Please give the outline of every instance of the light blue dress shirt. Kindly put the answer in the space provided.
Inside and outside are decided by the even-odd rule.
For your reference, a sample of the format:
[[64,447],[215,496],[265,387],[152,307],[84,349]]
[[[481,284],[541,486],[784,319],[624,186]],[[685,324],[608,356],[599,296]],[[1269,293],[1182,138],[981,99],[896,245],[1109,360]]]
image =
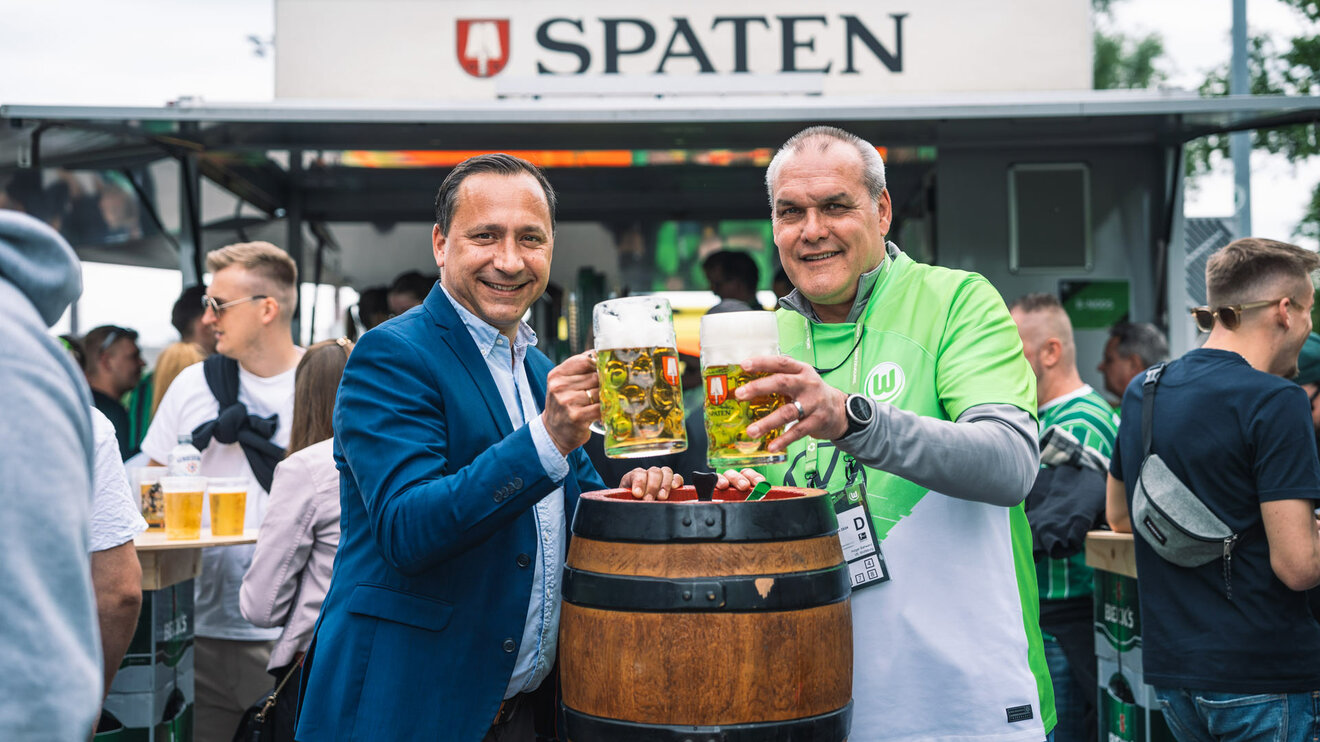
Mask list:
[[[560,609],[561,580],[566,540],[564,493],[562,485],[541,500],[532,508],[537,523],[538,541],[533,581],[523,634],[513,673],[505,692],[505,698],[536,689],[548,675],[555,657]],[[490,371],[514,430],[528,424],[542,466],[552,481],[562,482],[569,470],[567,459],[554,444],[546,429],[528,379],[524,363],[528,347],[536,344],[536,335],[529,325],[521,321],[512,348],[509,339],[461,305],[441,286],[442,290],[467,328]]]

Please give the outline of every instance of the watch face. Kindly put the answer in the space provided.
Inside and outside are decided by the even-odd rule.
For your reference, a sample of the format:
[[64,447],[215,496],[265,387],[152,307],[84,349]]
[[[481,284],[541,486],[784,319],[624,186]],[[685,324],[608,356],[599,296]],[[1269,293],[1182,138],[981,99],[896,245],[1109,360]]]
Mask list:
[[873,411],[866,399],[860,396],[853,396],[848,399],[849,409],[853,418],[859,421],[865,422],[870,420]]

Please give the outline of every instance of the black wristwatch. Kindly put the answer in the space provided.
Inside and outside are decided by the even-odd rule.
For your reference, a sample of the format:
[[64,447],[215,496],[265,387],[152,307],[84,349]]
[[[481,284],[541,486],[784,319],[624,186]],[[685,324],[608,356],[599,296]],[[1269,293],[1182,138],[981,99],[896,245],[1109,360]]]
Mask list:
[[845,402],[845,411],[848,425],[844,437],[850,436],[868,427],[874,419],[874,407],[872,402],[868,397],[857,394],[849,394]]

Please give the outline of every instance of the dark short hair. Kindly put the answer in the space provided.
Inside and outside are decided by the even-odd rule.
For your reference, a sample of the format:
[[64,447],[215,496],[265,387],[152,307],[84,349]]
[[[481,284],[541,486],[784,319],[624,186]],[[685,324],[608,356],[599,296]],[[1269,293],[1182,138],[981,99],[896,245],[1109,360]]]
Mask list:
[[[127,339],[135,343],[140,335],[134,330],[114,325],[103,325],[92,329],[85,334],[81,342],[83,353],[84,370],[90,372],[94,370],[104,352],[115,343],[122,339]],[[105,345],[108,340],[110,345]]]
[[[1310,281],[1310,274],[1320,268],[1320,255],[1294,245],[1264,238],[1247,237],[1233,241],[1213,254],[1206,264],[1206,282],[1208,302],[1216,306],[1273,298],[1255,295],[1279,280],[1293,279],[1298,283]],[[1294,302],[1301,297],[1293,296]]]
[[506,176],[514,176],[524,173],[531,175],[542,188],[548,207],[552,232],[555,228],[557,200],[554,190],[540,169],[526,160],[503,153],[494,153],[475,156],[464,161],[451,170],[442,183],[435,198],[435,222],[441,233],[447,236],[458,204],[458,192],[463,180],[472,175],[488,173]]
[[388,293],[407,293],[424,300],[431,290],[435,283],[435,278],[426,276],[418,271],[406,271],[397,276],[388,288]]
[[724,249],[713,253],[706,257],[702,264],[703,270],[708,271],[715,268],[725,280],[731,280],[737,282],[754,292],[757,288],[759,281],[759,270],[754,259],[745,251]]
[[1052,294],[1040,292],[1041,293],[1028,293],[1016,299],[1009,306],[1010,311],[1016,310],[1025,313],[1029,313],[1047,310],[1063,310],[1062,304],[1056,296]]
[[171,313],[171,324],[179,333],[181,337],[186,337],[193,323],[205,313],[200,301],[205,294],[206,288],[205,284],[194,284],[184,289],[174,304]]
[[1148,323],[1119,322],[1110,328],[1109,337],[1116,340],[1115,349],[1118,354],[1125,357],[1136,355],[1143,365],[1147,368],[1168,359],[1168,343],[1163,333],[1153,325]]

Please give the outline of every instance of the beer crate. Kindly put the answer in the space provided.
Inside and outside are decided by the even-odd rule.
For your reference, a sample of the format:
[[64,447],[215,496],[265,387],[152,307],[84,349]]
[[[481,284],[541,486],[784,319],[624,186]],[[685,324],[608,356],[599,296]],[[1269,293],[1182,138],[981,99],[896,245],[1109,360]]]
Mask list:
[[127,693],[113,692],[105,699],[104,709],[114,715],[124,726],[111,737],[98,735],[96,739],[112,739],[116,742],[191,742],[193,737],[194,693],[194,677],[192,669],[187,669],[162,687],[144,692]]
[[1097,663],[1098,695],[1097,701],[1098,719],[1100,725],[1099,738],[1102,742],[1176,742],[1161,712],[1153,690],[1139,675],[1128,670],[1118,662],[1100,658]]
[[1136,579],[1115,573],[1097,569],[1094,573],[1094,605],[1095,651],[1098,659],[1118,663],[1121,657],[1141,647],[1140,610]]
[[133,638],[111,686],[111,693],[140,693],[157,691],[169,685],[179,673],[191,671],[193,667],[194,615],[193,580],[187,580],[160,590],[144,591],[142,608]]

